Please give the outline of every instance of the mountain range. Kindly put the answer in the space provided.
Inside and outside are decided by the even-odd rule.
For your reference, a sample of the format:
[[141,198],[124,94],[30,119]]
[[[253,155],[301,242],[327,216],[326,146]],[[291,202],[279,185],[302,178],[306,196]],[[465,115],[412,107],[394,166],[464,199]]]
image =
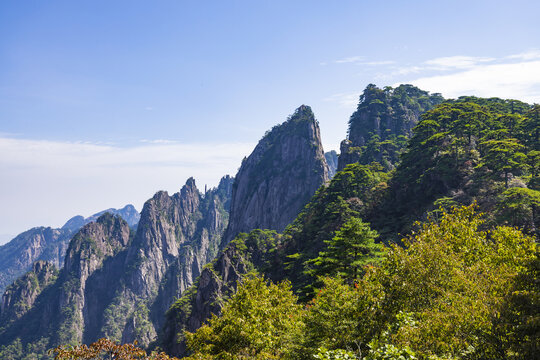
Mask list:
[[219,316],[226,301],[234,295],[243,280],[255,271],[273,282],[289,281],[294,292],[305,304],[321,284],[315,273],[330,241],[351,218],[362,219],[375,230],[380,244],[403,246],[402,237],[419,230],[419,222],[440,217],[455,206],[475,204],[488,214],[486,225],[506,224],[517,227],[531,236],[538,236],[540,199],[539,174],[538,108],[516,100],[486,99],[470,97],[448,100],[410,85],[382,88],[370,84],[360,97],[358,107],[349,120],[348,136],[341,144],[340,154],[324,152],[318,123],[310,107],[302,104],[282,123],[268,131],[244,160],[235,177],[224,176],[217,187],[201,193],[191,177],[175,195],[160,191],[145,203],[140,215],[129,205],[120,210],[109,209],[85,219],[79,216],[70,219],[61,229],[33,228],[0,248],[0,279],[4,290],[0,311],[0,354],[16,359],[45,354],[47,349],[63,344],[91,343],[102,337],[125,343],[136,341],[145,348],[163,350],[174,356],[189,356],[185,333],[196,331],[214,315]]

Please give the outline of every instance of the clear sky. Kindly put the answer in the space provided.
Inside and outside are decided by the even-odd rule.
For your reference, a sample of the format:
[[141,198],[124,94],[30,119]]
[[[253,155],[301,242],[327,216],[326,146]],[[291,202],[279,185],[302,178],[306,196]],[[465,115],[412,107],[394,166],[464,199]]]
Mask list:
[[346,123],[355,107],[360,92],[370,83],[382,86],[409,83],[450,98],[461,95],[496,96],[540,103],[540,1],[522,1],[432,1],[297,1],[293,0],[249,1],[155,1],[119,0],[47,1],[7,0],[0,3],[0,243],[35,225],[59,226],[76,213],[86,216],[103,209],[132,203],[140,210],[145,200],[161,189],[176,193],[189,176],[194,176],[199,187],[216,186],[222,174],[235,174],[242,160],[270,127],[281,122],[301,104],[311,105],[320,123],[325,150],[339,150],[339,143],[346,135]]

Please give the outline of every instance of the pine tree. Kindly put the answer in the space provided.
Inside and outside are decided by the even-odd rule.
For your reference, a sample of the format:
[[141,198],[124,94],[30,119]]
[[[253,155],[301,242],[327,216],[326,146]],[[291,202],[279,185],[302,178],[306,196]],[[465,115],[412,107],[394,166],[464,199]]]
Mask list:
[[313,270],[314,275],[327,276],[339,276],[349,281],[353,281],[363,274],[363,267],[369,264],[376,263],[381,254],[381,244],[374,243],[379,234],[370,228],[368,224],[363,222],[360,218],[352,217],[335,233],[335,236],[330,240],[325,240],[327,247],[326,251],[320,252],[318,257],[312,261],[317,267]]

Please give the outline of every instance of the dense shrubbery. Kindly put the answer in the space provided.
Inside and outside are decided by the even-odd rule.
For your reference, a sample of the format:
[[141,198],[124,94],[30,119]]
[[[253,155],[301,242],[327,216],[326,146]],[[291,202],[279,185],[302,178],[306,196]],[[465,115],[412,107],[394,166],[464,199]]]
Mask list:
[[[301,308],[288,283],[271,284],[259,277],[250,277],[240,285],[238,291],[224,306],[221,317],[215,317],[195,333],[188,335],[188,344],[194,353],[193,358],[219,358],[223,359],[258,358],[347,358],[353,354],[359,358],[374,359],[447,359],[484,359],[521,358],[538,344],[538,335],[531,326],[537,323],[538,317],[529,302],[538,295],[538,262],[533,239],[512,228],[500,226],[488,231],[481,230],[482,218],[470,207],[456,208],[450,213],[444,213],[439,222],[428,222],[404,241],[405,247],[394,245],[386,248],[384,260],[380,266],[368,265],[364,275],[351,282],[339,276],[326,278],[312,300]],[[527,318],[516,322],[519,315]]]

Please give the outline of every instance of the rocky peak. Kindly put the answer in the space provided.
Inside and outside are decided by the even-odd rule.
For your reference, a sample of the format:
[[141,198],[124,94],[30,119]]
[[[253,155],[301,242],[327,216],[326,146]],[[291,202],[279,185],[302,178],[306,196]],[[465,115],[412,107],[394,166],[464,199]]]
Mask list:
[[128,223],[130,227],[136,227],[140,219],[140,215],[133,205],[129,204],[120,209],[111,208],[101,211],[86,218],[80,215],[75,216],[70,219],[62,226],[61,230],[68,230],[74,232],[78,231],[81,227],[91,222],[95,221],[102,215],[106,213],[110,213],[114,215],[119,215]]
[[419,121],[421,114],[437,105],[444,100],[440,94],[431,94],[412,85],[400,85],[395,88],[389,87],[379,88],[373,84],[369,84],[360,96],[357,108],[350,118],[347,139],[341,143],[340,154],[338,162],[338,170],[342,170],[346,165],[356,162],[366,164],[376,161],[382,164],[385,168],[390,169],[396,164],[408,138],[412,135],[412,129]]
[[121,217],[113,215],[109,213],[105,213],[94,222],[87,224],[75,235],[70,243],[66,256],[64,266],[67,273],[76,273],[79,278],[83,281],[87,278],[89,274],[99,267],[104,259],[115,254],[128,245],[130,234],[129,226]]
[[49,227],[36,227],[20,234],[8,243],[0,247],[0,295],[3,294],[8,285],[27,272],[30,271],[34,262],[40,260],[49,261],[59,268],[63,265],[64,255],[68,246],[68,241],[72,234],[71,230],[53,229]]
[[[160,191],[145,203],[132,245],[128,248],[124,265],[125,271],[114,292],[114,297],[101,310],[101,328],[88,336],[89,341],[103,335],[124,342],[130,342],[136,340],[145,345],[154,340],[163,321],[163,315],[173,301],[182,295],[183,291],[190,286],[201,271],[203,266],[215,256],[222,235],[229,219],[223,205],[229,200],[231,178],[225,177],[218,188],[208,190],[204,195],[199,192],[193,178],[188,179],[180,191],[171,196],[166,192]],[[118,313],[119,304],[128,310]]]
[[236,176],[232,191],[230,218],[229,225],[224,236],[222,246],[224,246],[240,232],[248,232],[253,229],[258,228],[270,229],[281,231],[290,223],[319,187],[328,181],[328,167],[326,163],[318,124],[310,107],[303,104],[283,123],[272,128],[259,142],[249,157],[245,158]]
[[16,320],[23,316],[32,306],[38,296],[45,287],[54,282],[58,273],[58,271],[52,263],[43,261],[36,261],[33,265],[30,271],[18,279],[8,287],[2,297],[2,301],[0,309],[0,324],[6,324],[11,321]]

